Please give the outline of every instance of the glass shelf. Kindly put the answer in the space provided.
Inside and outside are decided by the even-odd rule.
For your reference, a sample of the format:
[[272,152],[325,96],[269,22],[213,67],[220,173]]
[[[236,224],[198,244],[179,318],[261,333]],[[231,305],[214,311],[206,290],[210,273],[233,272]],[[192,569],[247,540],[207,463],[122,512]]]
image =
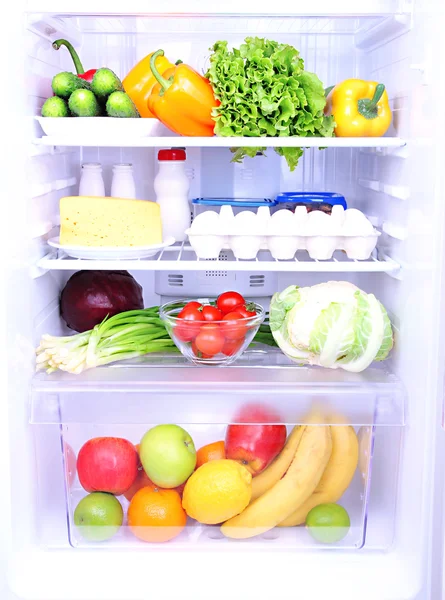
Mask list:
[[305,423],[316,409],[319,422],[358,425],[403,425],[405,421],[404,399],[405,391],[400,381],[383,366],[372,367],[361,373],[356,373],[312,367],[300,367],[291,362],[278,351],[273,349],[266,351],[249,351],[232,367],[191,366],[182,356],[148,356],[137,361],[89,370],[79,375],[57,372],[51,374],[37,373],[32,384],[31,423],[127,423],[155,423],[168,422],[202,424],[222,424],[232,422],[238,410],[247,403],[255,402],[277,410],[283,423]]

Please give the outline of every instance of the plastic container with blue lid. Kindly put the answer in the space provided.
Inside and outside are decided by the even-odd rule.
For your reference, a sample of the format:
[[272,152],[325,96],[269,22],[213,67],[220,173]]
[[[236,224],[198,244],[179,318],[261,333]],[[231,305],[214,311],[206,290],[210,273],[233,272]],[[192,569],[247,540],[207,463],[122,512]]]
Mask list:
[[318,210],[329,213],[330,213],[333,205],[341,205],[345,209],[347,209],[347,204],[344,196],[340,194],[331,192],[287,192],[281,193],[276,197],[276,205],[275,210],[282,209],[288,209],[294,211],[297,206],[306,206],[307,211]]
[[272,209],[277,206],[277,201],[269,198],[197,198],[192,201],[193,207],[193,213],[194,217],[203,212],[209,210],[219,212],[220,208],[227,205],[231,206],[235,215],[241,211],[250,210],[256,212],[258,208],[266,206]]

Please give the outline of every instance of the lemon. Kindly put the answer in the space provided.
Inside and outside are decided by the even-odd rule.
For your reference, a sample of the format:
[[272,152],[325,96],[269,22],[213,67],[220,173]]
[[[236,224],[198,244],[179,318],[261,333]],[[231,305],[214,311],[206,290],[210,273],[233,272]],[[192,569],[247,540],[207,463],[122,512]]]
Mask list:
[[309,532],[315,540],[326,544],[338,542],[346,536],[350,527],[350,519],[346,510],[340,505],[333,503],[325,503],[314,507],[308,514],[306,520],[306,525]]
[[183,507],[189,516],[204,524],[217,524],[225,521],[242,512],[250,502],[252,491],[251,487],[252,477],[248,470],[236,461],[225,459],[221,459],[205,463],[194,472],[187,482],[183,494]]

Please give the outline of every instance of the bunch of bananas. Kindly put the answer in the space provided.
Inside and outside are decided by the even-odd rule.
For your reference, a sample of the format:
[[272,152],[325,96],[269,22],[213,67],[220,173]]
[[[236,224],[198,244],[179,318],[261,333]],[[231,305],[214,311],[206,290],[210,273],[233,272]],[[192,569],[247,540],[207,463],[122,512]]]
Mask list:
[[250,503],[241,513],[225,522],[221,527],[222,533],[227,537],[235,539],[247,539],[266,532],[276,526],[289,527],[304,523],[310,510],[319,504],[338,501],[350,484],[357,466],[359,450],[357,437],[353,428],[346,425],[318,426],[309,424],[297,426],[292,430],[282,451],[266,469],[252,480],[252,495]]

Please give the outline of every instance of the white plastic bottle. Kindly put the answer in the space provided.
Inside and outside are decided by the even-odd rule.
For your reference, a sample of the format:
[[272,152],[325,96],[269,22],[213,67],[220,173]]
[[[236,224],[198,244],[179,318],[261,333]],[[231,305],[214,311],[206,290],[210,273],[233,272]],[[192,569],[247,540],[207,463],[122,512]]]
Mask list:
[[135,182],[133,174],[133,168],[132,164],[126,163],[118,164],[113,165],[111,191],[111,196],[121,198],[136,198],[136,193]]
[[100,163],[84,163],[82,165],[81,176],[79,186],[79,196],[96,196],[105,197],[105,188],[102,173],[102,167]]
[[163,240],[170,236],[174,237],[176,241],[183,241],[187,238],[185,231],[191,226],[191,211],[188,198],[190,184],[185,169],[186,154],[185,150],[178,148],[159,150],[158,157],[159,169],[154,181],[154,187],[156,195],[156,201],[160,205],[163,234]]

